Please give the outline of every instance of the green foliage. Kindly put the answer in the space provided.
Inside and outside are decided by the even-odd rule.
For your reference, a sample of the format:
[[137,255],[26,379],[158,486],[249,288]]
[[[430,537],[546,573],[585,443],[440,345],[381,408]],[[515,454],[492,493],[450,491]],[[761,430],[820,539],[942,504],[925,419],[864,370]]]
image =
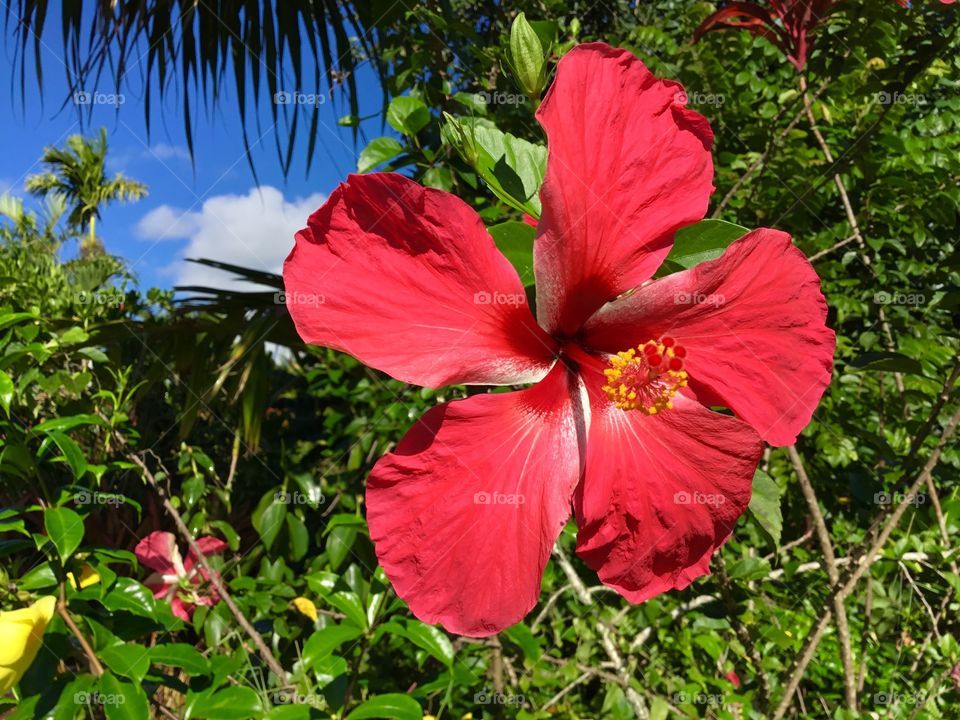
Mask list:
[[[57,251],[81,231],[56,196],[38,215],[10,197],[0,201],[0,605],[11,610],[40,595],[63,595],[76,632],[58,615],[44,637],[45,648],[1,710],[13,717],[146,717],[161,705],[179,718],[449,717],[631,718],[639,696],[650,717],[762,718],[764,678],[776,703],[808,635],[829,607],[831,584],[794,465],[784,449],[770,450],[755,478],[753,500],[722,553],[725,571],[631,607],[579,565],[589,604],[555,561],[546,567],[540,603],[523,622],[487,641],[453,637],[412,617],[379,568],[363,515],[363,481],[373,464],[429,406],[466,395],[463,388],[428,390],[402,385],[336,352],[301,345],[285,312],[278,276],[208,261],[265,288],[244,294],[185,287],[190,296],[176,303],[168,291],[139,292],[117,258],[92,253],[64,262]],[[838,340],[833,383],[796,448],[819,500],[842,571],[932,453],[958,401],[952,395],[937,405],[956,358],[960,184],[960,56],[951,9],[848,0],[828,22],[809,66],[811,114],[835,160],[827,160],[804,109],[799,76],[774,48],[743,33],[717,33],[692,46],[689,37],[714,4],[661,0],[580,7],[552,1],[518,4],[544,53],[547,74],[575,41],[602,39],[630,48],[658,74],[683,81],[690,106],[707,116],[716,132],[714,217],[680,232],[665,269],[682,270],[718,255],[748,228],[771,225],[789,232],[820,273]],[[358,170],[397,169],[465,199],[478,210],[526,286],[532,284],[533,229],[522,216],[537,218],[547,151],[534,115],[538,90],[522,77],[510,23],[485,3],[401,4],[372,23],[388,94],[384,133],[361,150]],[[831,624],[802,680],[791,717],[955,717],[960,697],[949,672],[959,664],[956,553],[960,452],[948,443],[932,475],[941,510],[922,489],[846,604],[857,666],[863,665],[860,711],[845,710],[839,637]],[[248,619],[289,677],[278,678],[226,601],[197,607],[189,622],[175,616],[167,597],[155,598],[132,549],[150,531],[178,532],[164,497],[194,537],[222,537],[231,549],[211,560],[242,617]],[[839,173],[865,242],[855,240],[833,174]],[[282,31],[289,42],[290,17],[280,18],[283,29],[244,25],[243,38]],[[571,558],[575,539],[571,524],[558,545]]]

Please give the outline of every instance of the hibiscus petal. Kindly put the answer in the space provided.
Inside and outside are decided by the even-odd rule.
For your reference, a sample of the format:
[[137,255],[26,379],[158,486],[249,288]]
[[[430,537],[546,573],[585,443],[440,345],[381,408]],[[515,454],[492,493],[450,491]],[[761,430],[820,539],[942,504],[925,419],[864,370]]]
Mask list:
[[709,571],[710,556],[725,542],[750,500],[754,472],[762,452],[762,442],[750,426],[737,418],[717,413],[682,395],[675,397],[673,408],[654,415],[616,409],[597,388],[603,379],[597,371],[586,371],[583,376],[591,396],[591,419],[584,476],[576,491],[574,501],[578,528],[577,553],[606,583],[632,602],[641,602],[671,589],[681,589]]
[[690,387],[704,403],[725,405],[754,427],[763,439],[776,446],[790,445],[806,425],[830,381],[835,340],[834,332],[825,325],[827,307],[815,270],[785,232],[759,228],[733,243],[721,257],[654,282],[607,306],[592,318],[585,329],[585,343],[610,353],[668,334],[687,349],[685,368],[690,374]]
[[536,324],[517,273],[495,245],[477,213],[454,195],[422,186],[399,174],[351,175],[308,220],[308,227],[297,234],[296,245],[284,264],[287,307],[304,341],[338,349],[403,381],[433,387],[454,383],[483,384],[519,384],[542,379],[553,362],[555,344]]
[[175,536],[170,532],[154,531],[141,540],[135,548],[135,554],[141,564],[161,575],[175,576],[183,574],[183,565]]
[[[226,542],[218,538],[210,536],[204,536],[197,539],[196,543],[203,555],[207,557],[225,552],[229,547]],[[191,547],[184,565],[186,572],[189,573],[196,562],[196,555]],[[201,566],[200,571],[206,578],[207,574]]]
[[713,136],[705,117],[684,107],[685,95],[679,83],[657,79],[632,53],[600,43],[576,46],[559,62],[556,77],[537,114],[548,136],[548,168],[541,192],[543,210],[534,249],[539,324],[550,332],[573,335],[584,321],[604,303],[651,277],[671,248],[676,230],[703,218],[713,186],[711,148]]
[[395,589],[421,621],[442,624],[448,631],[469,636],[491,635],[521,620],[536,604],[543,572],[553,545],[570,514],[570,500],[579,475],[578,427],[582,426],[576,377],[560,364],[542,381],[530,389],[509,393],[478,395],[432,408],[406,435],[394,452],[381,459],[370,474],[367,487],[367,519],[377,555]]

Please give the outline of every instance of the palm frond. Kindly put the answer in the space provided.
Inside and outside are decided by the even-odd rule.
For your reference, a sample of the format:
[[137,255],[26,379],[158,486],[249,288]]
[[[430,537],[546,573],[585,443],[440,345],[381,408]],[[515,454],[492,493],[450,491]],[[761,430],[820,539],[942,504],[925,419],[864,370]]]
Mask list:
[[[10,0],[4,15],[6,29],[13,35],[16,65],[23,97],[29,49],[42,90],[42,49],[56,42],[62,47],[70,95],[104,89],[109,82],[118,93],[128,75],[145,78],[144,115],[149,133],[152,104],[172,93],[177,95],[188,147],[192,157],[195,108],[202,102],[208,110],[226,94],[224,85],[231,83],[241,122],[245,148],[251,147],[248,121],[263,99],[268,101],[282,167],[288,171],[293,148],[290,129],[302,109],[273,101],[277,93],[295,91],[345,96],[351,115],[359,115],[355,71],[360,64],[370,59],[379,72],[382,66],[353,3],[339,0],[218,0],[197,3],[193,0],[77,0],[61,4],[61,28],[46,27],[50,0]],[[312,111],[311,133],[315,136],[317,106]]]

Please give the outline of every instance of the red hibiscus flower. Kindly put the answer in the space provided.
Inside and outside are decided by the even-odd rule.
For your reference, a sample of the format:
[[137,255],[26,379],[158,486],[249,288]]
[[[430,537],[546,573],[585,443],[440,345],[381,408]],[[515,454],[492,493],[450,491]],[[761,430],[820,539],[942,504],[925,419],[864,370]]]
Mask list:
[[[207,584],[209,576],[199,564],[192,548],[188,553],[186,561],[182,560],[174,535],[168,532],[154,531],[140,541],[135,549],[136,556],[141,564],[154,571],[143,583],[151,590],[156,598],[162,598],[170,602],[174,614],[186,621],[190,620],[196,605],[211,606],[219,602],[219,594]],[[224,552],[228,546],[224,541],[210,536],[198,538],[197,543],[204,557]]]
[[[709,31],[727,29],[744,29],[773,43],[799,71],[804,68],[813,45],[813,32],[826,17],[843,0],[769,0],[764,4],[757,2],[729,2],[708,17],[694,32],[694,41],[698,40]],[[910,0],[896,0],[902,7],[910,7]],[[952,4],[956,0],[939,0],[945,4]]]
[[[763,440],[787,445],[806,424],[830,379],[835,336],[825,325],[826,306],[815,271],[785,233],[759,229],[734,242],[720,258],[662,279],[650,280],[672,247],[676,230],[703,219],[712,189],[711,130],[705,118],[682,105],[683,87],[655,77],[632,53],[597,43],[576,47],[563,58],[537,116],[548,137],[548,162],[534,252],[538,319],[532,316],[518,274],[496,247],[478,214],[457,197],[391,173],[350,176],[310,218],[283,268],[289,310],[304,341],[342,350],[404,382],[433,387],[454,383],[489,385],[537,384],[519,391],[476,395],[430,409],[372,470],[366,487],[367,519],[378,557],[397,592],[420,619],[468,636],[490,635],[520,620],[537,602],[543,570],[573,505],[578,526],[577,553],[608,584],[634,603],[685,585],[707,572],[711,555],[728,537],[747,505]],[[707,409],[715,404],[730,408],[736,416]],[[324,303],[297,302],[303,298],[324,297]]]

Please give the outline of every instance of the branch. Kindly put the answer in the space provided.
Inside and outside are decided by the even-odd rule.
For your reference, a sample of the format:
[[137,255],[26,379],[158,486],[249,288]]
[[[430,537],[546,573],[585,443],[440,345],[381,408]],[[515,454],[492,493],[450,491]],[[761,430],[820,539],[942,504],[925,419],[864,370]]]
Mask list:
[[104,669],[93,649],[68,611],[66,602],[65,583],[61,580],[59,590],[59,598],[56,604],[57,611],[78,642],[86,657],[92,674],[96,677],[100,677],[104,673]]
[[851,564],[850,568],[838,584],[834,585],[828,602],[822,609],[819,620],[796,659],[784,694],[775,712],[772,716],[772,720],[781,720],[791,705],[793,696],[796,691],[832,616],[830,606],[833,602],[834,597],[845,599],[865,572],[875,560],[892,533],[911,504],[917,492],[934,470],[940,459],[943,449],[955,432],[960,419],[960,407],[947,424],[939,442],[924,467],[887,520],[869,550],[856,562]]
[[[814,522],[814,526],[824,559],[826,568],[831,584],[837,584],[839,576],[834,548],[815,491],[803,465],[802,459],[793,444],[787,448],[790,459],[798,478],[801,488]],[[844,690],[845,702],[848,709],[855,711],[858,707],[856,680],[848,619],[842,598],[835,598],[833,607],[840,643],[841,657],[844,673]]]
[[[614,641],[613,633],[603,619],[598,617],[596,627],[600,635],[602,645],[618,674],[620,685],[623,689],[627,699],[637,717],[644,720],[650,716],[644,700],[636,690],[629,685],[629,675],[627,666]],[[592,604],[590,593],[558,543],[553,549],[553,553],[568,579],[570,584],[581,603],[588,606]]]
[[239,624],[256,646],[262,659],[282,684],[286,685],[288,678],[282,666],[266,644],[263,639],[236,604],[218,573],[213,569],[177,510],[170,502],[165,492],[140,457],[132,454],[127,457],[142,470],[144,477],[161,499],[164,508],[173,520],[180,534],[187,543],[217,592]]

